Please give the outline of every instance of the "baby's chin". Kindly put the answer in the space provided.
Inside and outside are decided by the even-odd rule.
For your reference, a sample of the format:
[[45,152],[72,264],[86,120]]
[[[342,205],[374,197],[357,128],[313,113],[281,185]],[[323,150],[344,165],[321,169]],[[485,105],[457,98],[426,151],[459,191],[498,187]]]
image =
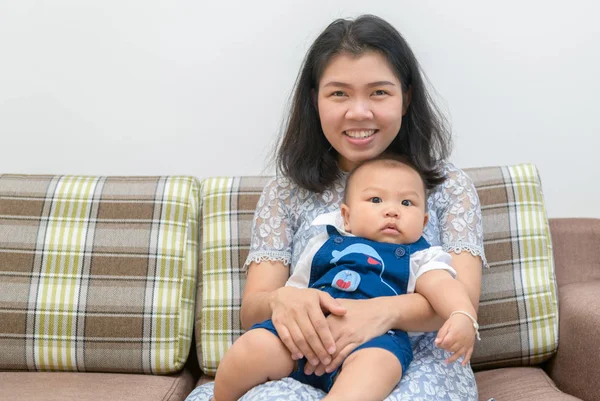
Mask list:
[[401,235],[382,235],[381,233],[378,235],[373,237],[373,240],[379,242],[394,244],[405,244],[407,243]]

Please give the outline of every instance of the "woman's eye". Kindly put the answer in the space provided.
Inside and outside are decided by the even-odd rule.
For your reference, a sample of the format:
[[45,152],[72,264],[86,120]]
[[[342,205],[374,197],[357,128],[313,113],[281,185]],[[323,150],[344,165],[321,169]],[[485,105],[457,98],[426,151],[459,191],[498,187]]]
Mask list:
[[345,95],[345,93],[341,91],[336,91],[332,93],[331,96],[337,97],[341,97]]
[[402,201],[402,205],[405,206],[411,206],[413,205],[412,201],[408,200],[406,200],[406,199]]
[[381,203],[382,201],[383,200],[379,197],[374,197],[370,198],[370,200],[372,203]]
[[382,90],[376,90],[373,94],[377,96],[379,96],[386,95],[387,93],[386,91]]

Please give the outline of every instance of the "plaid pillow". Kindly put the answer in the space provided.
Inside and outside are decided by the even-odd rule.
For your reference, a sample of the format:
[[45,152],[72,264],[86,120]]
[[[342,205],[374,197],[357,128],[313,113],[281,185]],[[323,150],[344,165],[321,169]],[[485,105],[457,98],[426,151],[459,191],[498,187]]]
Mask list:
[[0,323],[0,370],[39,370],[169,373],[183,368],[191,343],[197,263],[198,182],[190,177],[99,177],[0,175]]
[[465,170],[472,178],[477,188],[482,206],[485,254],[490,268],[483,271],[479,316],[482,341],[477,343],[472,360],[473,367],[477,369],[529,365],[537,364],[550,358],[556,351],[558,344],[558,308],[553,256],[549,226],[543,199],[541,184],[537,169],[531,163],[512,166],[483,168]]
[[239,312],[243,288],[245,281],[245,272],[241,271],[248,254],[254,212],[264,186],[270,177],[232,177],[230,178],[211,178],[203,181],[201,188],[201,234],[202,248],[196,305],[196,345],[200,366],[204,373],[215,375],[217,367],[225,352],[229,347],[243,332],[240,321]]
[[[550,235],[537,170],[531,164],[514,166],[466,169],[478,190],[482,205],[485,251],[490,268],[483,271],[481,302],[479,312],[482,341],[477,344],[472,363],[477,368],[536,364],[550,357],[556,350],[558,338],[558,313]],[[239,310],[245,277],[241,269],[248,253],[254,208],[269,177],[209,178],[203,182],[201,196],[203,200],[202,275],[198,282],[198,298],[196,314],[196,345],[201,367],[206,374],[213,374],[226,350],[243,333],[239,319]]]

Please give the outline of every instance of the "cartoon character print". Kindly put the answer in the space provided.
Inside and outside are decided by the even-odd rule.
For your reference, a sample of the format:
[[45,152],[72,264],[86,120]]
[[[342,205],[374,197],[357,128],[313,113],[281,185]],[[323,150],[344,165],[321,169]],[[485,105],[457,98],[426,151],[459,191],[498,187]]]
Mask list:
[[[369,245],[357,243],[359,244],[353,244],[340,251],[336,250],[332,251],[332,257],[330,263],[335,265],[339,260],[348,255],[355,254],[364,255],[367,259],[367,263],[372,266],[380,266],[381,270],[379,275],[381,282],[391,289],[397,296],[397,292],[382,277],[385,270],[385,265],[383,259],[375,249]],[[356,290],[360,284],[361,278],[357,272],[348,269],[338,272],[334,277],[332,283],[332,287],[348,292],[352,292]]]

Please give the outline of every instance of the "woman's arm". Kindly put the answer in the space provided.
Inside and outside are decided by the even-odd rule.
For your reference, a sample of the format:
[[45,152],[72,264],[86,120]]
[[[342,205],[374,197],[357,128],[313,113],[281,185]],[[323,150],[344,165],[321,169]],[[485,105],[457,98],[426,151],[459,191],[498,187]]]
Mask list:
[[258,263],[253,262],[249,267],[247,280],[242,299],[241,316],[242,326],[247,330],[254,324],[270,318],[281,340],[289,350],[294,359],[299,359],[304,356],[316,366],[319,362],[329,364],[331,360],[330,354],[335,353],[336,346],[323,311],[336,315],[343,315],[346,311],[340,304],[327,293],[313,289],[302,289],[284,286],[288,278],[289,270],[282,262],[265,262]]
[[281,262],[269,262],[265,261],[260,263],[252,262],[248,268],[246,284],[243,293],[240,314],[241,323],[244,330],[248,330],[251,326],[255,324],[271,318],[272,314],[270,303],[275,290],[284,286],[289,276],[289,268]]

